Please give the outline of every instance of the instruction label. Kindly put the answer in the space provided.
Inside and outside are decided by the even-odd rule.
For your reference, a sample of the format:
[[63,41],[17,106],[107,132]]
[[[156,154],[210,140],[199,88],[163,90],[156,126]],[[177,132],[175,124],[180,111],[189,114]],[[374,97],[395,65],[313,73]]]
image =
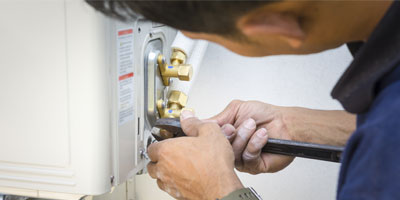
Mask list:
[[117,58],[118,92],[118,121],[119,125],[122,125],[129,121],[134,120],[134,77],[133,46],[133,28],[117,30],[117,46],[116,44],[117,52]]

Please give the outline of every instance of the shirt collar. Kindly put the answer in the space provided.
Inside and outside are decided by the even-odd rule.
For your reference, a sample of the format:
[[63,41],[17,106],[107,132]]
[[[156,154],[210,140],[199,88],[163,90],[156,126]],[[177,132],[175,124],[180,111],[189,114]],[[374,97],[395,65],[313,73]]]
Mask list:
[[353,61],[341,77],[331,93],[332,97],[340,101],[345,110],[354,113],[363,113],[367,111],[374,100],[378,93],[377,86],[379,82],[399,65],[400,59],[400,2],[395,1],[377,26],[367,41],[356,53]]

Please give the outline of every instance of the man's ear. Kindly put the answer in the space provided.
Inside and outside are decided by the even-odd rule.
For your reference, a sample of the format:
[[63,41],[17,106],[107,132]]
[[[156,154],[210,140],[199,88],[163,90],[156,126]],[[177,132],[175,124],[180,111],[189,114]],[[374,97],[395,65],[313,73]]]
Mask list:
[[249,38],[253,38],[258,39],[276,37],[274,38],[280,39],[287,42],[292,48],[299,48],[303,43],[306,37],[306,35],[300,24],[299,20],[295,16],[287,14],[270,12],[263,12],[251,13],[240,18],[237,23],[237,27],[243,34]]

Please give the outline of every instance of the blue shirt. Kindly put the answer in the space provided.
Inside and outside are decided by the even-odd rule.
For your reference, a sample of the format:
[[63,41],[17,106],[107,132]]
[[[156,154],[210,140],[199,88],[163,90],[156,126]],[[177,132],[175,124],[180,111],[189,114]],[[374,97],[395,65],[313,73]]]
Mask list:
[[368,40],[356,53],[354,60],[339,81],[332,92],[332,96],[340,101],[347,111],[357,114],[357,128],[347,143],[343,157],[338,186],[337,199],[342,200],[356,200],[360,199],[367,200],[400,200],[400,2],[394,2]]
[[370,199],[378,200],[393,199],[400,200],[400,65],[387,79],[390,83],[386,87],[379,91],[379,95],[375,99],[368,112],[364,114],[359,114],[357,118],[357,129],[348,142],[343,158],[338,187],[337,199],[343,200]]

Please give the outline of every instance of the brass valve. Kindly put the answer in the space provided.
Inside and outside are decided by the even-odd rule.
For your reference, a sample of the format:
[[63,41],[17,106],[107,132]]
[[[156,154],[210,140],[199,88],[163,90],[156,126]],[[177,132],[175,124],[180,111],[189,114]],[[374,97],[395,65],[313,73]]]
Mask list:
[[170,60],[171,62],[171,64],[175,65],[184,64],[186,63],[186,59],[187,57],[185,53],[179,50],[173,50]]
[[181,111],[186,105],[188,99],[187,95],[182,92],[173,90],[169,96],[167,105],[163,105],[166,104],[160,98],[157,103],[157,107],[161,118],[176,118],[180,117]]
[[193,73],[193,69],[191,65],[187,64],[184,64],[186,60],[186,55],[182,53],[184,52],[177,51],[172,54],[171,60],[171,64],[169,64],[165,63],[165,59],[163,55],[161,53],[158,57],[158,64],[163,81],[163,82],[165,86],[169,86],[170,84],[170,78],[178,78],[183,81],[190,81],[191,78]]

